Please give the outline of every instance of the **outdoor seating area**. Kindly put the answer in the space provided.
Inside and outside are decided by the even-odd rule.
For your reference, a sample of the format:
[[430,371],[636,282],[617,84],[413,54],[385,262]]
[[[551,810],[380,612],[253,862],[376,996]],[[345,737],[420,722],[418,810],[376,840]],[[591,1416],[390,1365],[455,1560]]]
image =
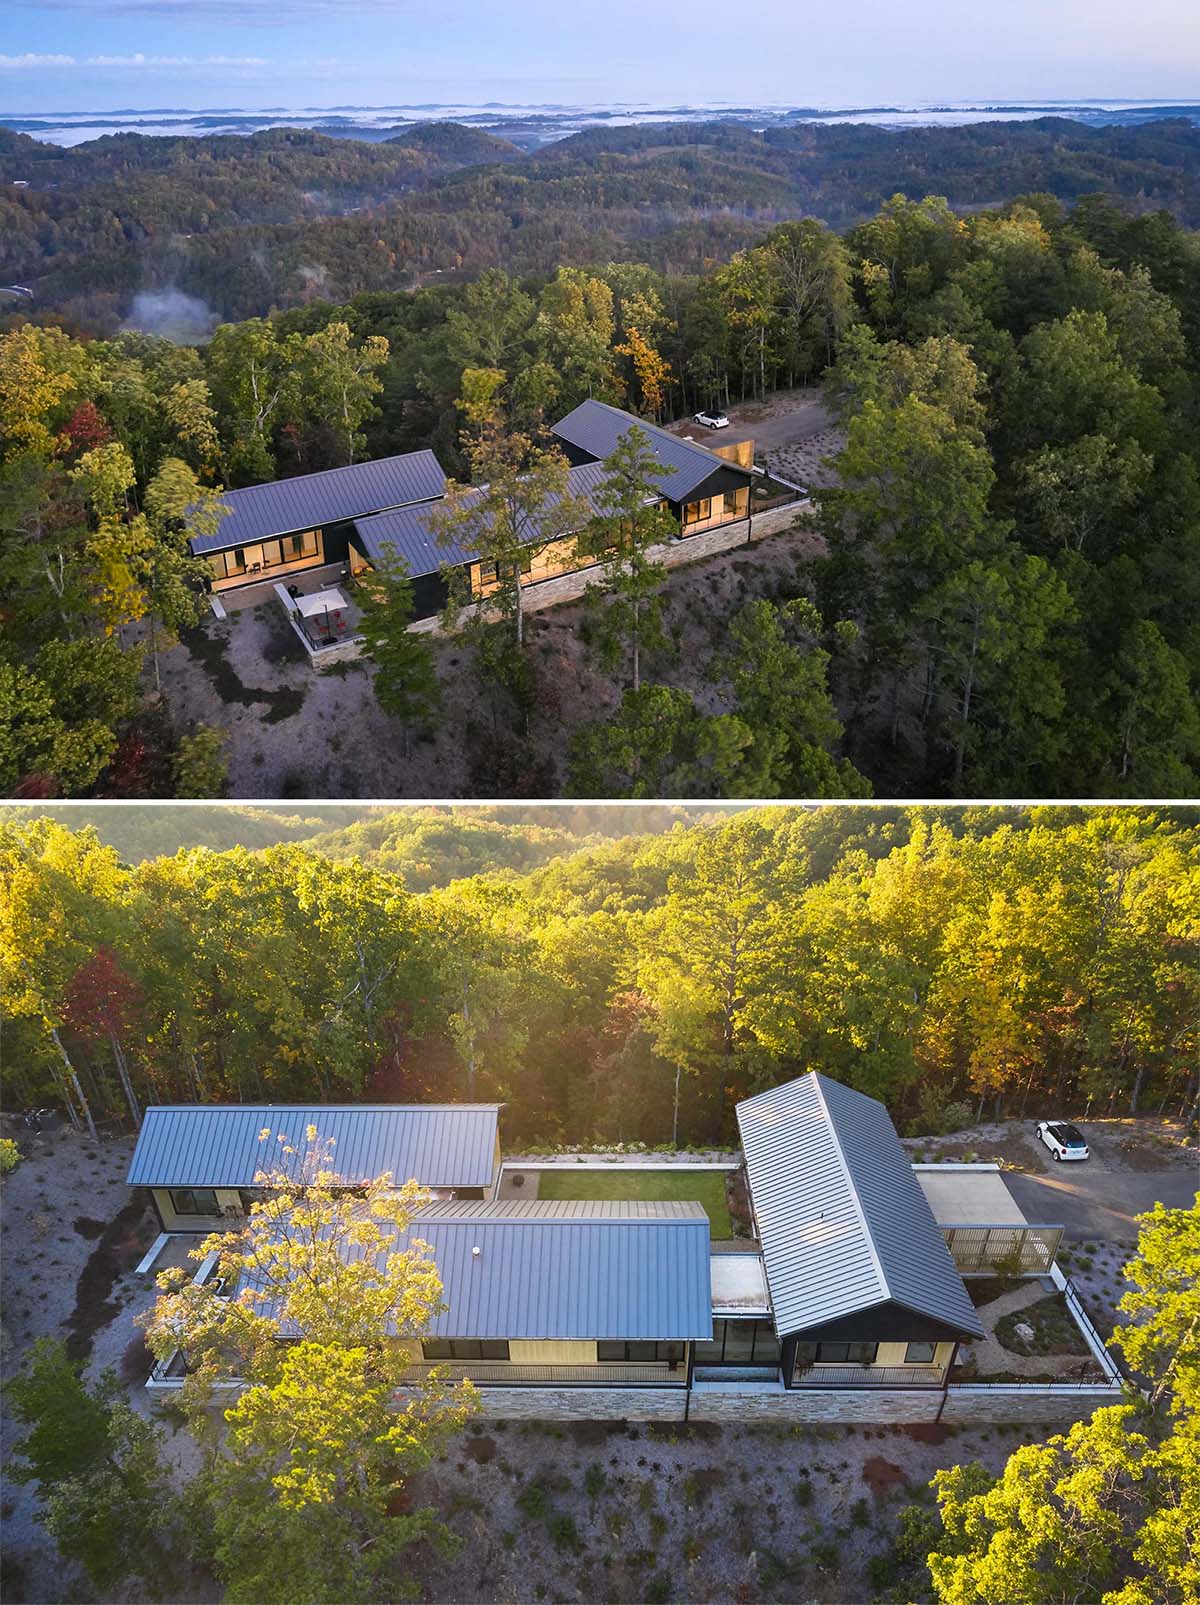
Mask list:
[[316,659],[336,648],[351,645],[357,641],[360,613],[348,596],[349,585],[326,585],[306,590],[297,584],[285,585],[277,581],[273,587],[276,598],[284,608],[290,623],[312,659]]

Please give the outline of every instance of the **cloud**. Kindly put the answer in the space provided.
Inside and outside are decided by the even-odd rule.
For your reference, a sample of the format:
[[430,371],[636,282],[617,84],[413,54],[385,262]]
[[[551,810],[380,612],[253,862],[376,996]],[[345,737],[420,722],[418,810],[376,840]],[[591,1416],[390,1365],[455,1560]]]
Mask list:
[[26,53],[22,55],[8,55],[0,54],[0,71],[10,71],[33,70],[60,67],[67,67],[76,65],[74,58],[66,55]]
[[177,56],[148,56],[141,53],[125,56],[91,56],[81,63],[75,63],[69,58],[63,58],[65,63],[93,68],[109,68],[130,69],[149,68],[153,69],[172,68],[263,67],[269,65],[268,58],[219,56],[200,58]]
[[[147,55],[142,53],[126,55],[99,55],[81,58],[63,54],[28,53],[18,56],[0,55],[0,71],[43,70],[121,70],[125,71],[185,69],[191,71],[265,68],[274,64],[267,58],[254,56],[222,56],[200,57]],[[322,66],[335,65],[331,62],[321,62]],[[294,67],[302,64],[292,62],[287,65]]]

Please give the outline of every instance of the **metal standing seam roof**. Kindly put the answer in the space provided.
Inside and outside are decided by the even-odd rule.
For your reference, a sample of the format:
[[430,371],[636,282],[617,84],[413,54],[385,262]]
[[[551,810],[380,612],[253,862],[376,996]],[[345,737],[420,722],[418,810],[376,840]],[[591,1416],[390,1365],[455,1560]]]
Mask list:
[[779,1335],[795,1334],[879,1304],[896,1303],[966,1334],[983,1335],[979,1320],[885,1108],[880,1102],[815,1072],[741,1102],[737,1107],[748,1180]]
[[401,1251],[418,1241],[428,1245],[442,1281],[445,1311],[433,1318],[427,1334],[432,1337],[544,1340],[640,1339],[661,1341],[712,1338],[709,1221],[699,1204],[596,1201],[438,1202],[414,1217],[406,1231],[395,1236]]
[[435,500],[445,493],[445,475],[432,450],[419,451],[224,492],[220,500],[227,510],[214,533],[191,538],[191,552],[197,556],[273,537],[294,533],[405,505]]
[[[298,1172],[306,1148],[305,1129],[315,1125],[320,1143],[332,1140],[331,1166],[345,1180],[363,1181],[389,1171],[398,1185],[414,1177],[428,1187],[487,1187],[492,1183],[500,1104],[475,1105],[233,1106],[151,1106],[146,1111],[127,1178],[129,1185],[231,1187],[253,1186],[256,1174],[273,1167]],[[275,1138],[282,1133],[298,1152],[286,1156]],[[271,1138],[260,1141],[262,1131],[270,1130]]]
[[[455,540],[439,542],[429,525],[430,507],[411,506],[355,519],[354,526],[367,559],[377,563],[384,561],[387,548],[406,563],[409,574],[415,577],[436,572],[444,565],[455,566],[477,560],[477,555]],[[597,493],[607,477],[600,463],[590,463],[571,468],[568,473],[567,496],[584,500],[594,514],[598,510]],[[481,497],[482,488],[466,492],[461,503],[469,506]],[[551,497],[547,507],[556,506],[559,498]],[[530,541],[539,538],[533,530]]]
[[749,469],[719,456],[700,444],[685,440],[609,404],[590,399],[584,401],[552,428],[554,434],[598,459],[608,456],[631,427],[636,425],[645,432],[659,461],[676,471],[664,473],[657,482],[662,494],[676,502],[684,501],[693,491],[716,471],[723,468],[751,477]]

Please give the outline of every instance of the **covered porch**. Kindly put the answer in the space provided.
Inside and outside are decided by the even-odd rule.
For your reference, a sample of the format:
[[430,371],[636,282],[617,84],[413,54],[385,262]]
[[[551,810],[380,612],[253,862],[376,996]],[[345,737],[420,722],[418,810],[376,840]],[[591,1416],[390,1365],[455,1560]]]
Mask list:
[[961,1275],[1047,1275],[1055,1261],[1063,1230],[1061,1225],[1029,1223],[1006,1186],[997,1164],[914,1164],[913,1171]]

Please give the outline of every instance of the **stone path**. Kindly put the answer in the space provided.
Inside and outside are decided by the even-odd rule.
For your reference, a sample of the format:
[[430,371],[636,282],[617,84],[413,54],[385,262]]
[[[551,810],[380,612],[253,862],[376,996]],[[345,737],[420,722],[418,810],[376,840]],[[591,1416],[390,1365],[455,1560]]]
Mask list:
[[1021,1286],[1007,1292],[976,1310],[987,1334],[984,1339],[961,1345],[958,1360],[960,1366],[969,1356],[975,1359],[977,1376],[985,1377],[1000,1373],[1030,1376],[1043,1376],[1049,1372],[1059,1373],[1065,1377],[1076,1377],[1082,1365],[1095,1363],[1080,1356],[1054,1355],[1020,1355],[1003,1346],[994,1335],[997,1324],[1003,1317],[1033,1305],[1049,1295],[1050,1289],[1046,1289],[1041,1278],[1033,1278]]

